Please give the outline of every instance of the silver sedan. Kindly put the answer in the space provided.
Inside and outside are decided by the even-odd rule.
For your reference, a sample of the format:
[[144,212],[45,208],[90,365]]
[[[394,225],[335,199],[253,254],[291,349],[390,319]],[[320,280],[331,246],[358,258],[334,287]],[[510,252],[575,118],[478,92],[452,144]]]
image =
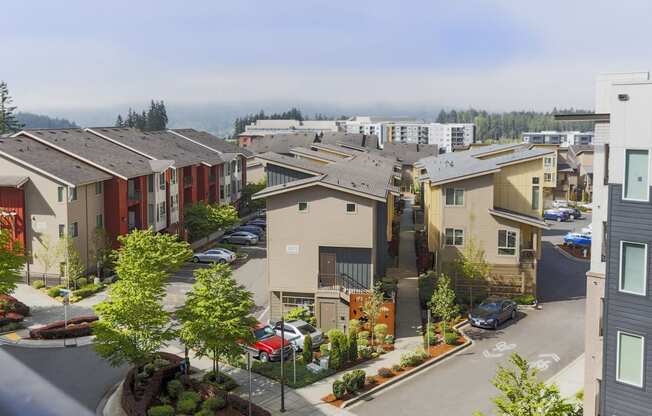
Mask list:
[[210,249],[204,252],[198,253],[194,253],[193,258],[193,262],[197,263],[201,262],[222,263],[231,263],[236,260],[236,255],[232,251],[225,249],[219,248],[214,249]]

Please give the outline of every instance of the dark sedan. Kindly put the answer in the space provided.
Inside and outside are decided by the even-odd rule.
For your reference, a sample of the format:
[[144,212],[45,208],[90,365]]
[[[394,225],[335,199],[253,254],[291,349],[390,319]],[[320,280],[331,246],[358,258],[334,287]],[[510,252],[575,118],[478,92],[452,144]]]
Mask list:
[[505,299],[493,299],[482,302],[479,306],[472,310],[468,317],[469,323],[473,326],[484,328],[497,329],[500,325],[502,323],[510,319],[515,319],[517,312],[517,303],[511,300]]
[[261,228],[257,226],[249,225],[240,225],[242,226],[238,226],[233,229],[234,232],[242,232],[242,231],[254,234],[260,239],[263,235],[265,231]]

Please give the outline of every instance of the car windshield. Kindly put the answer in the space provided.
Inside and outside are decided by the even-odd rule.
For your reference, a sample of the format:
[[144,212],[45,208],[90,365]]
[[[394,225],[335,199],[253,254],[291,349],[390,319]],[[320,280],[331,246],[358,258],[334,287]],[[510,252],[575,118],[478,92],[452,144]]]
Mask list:
[[309,324],[304,324],[306,325],[298,326],[297,328],[303,335],[307,335],[313,333],[317,331],[313,326]]
[[268,338],[275,335],[275,333],[273,329],[269,326],[265,326],[254,330],[254,334],[255,338],[259,340],[263,339]]
[[479,309],[490,312],[495,312],[500,310],[501,308],[501,303],[499,302],[491,302],[489,303],[483,303],[478,306],[478,310]]

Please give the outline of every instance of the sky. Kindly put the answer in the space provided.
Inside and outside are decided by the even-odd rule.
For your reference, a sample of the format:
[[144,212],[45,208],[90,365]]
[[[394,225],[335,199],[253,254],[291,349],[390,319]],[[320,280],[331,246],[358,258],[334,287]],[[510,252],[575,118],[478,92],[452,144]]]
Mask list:
[[169,104],[196,106],[219,103],[250,103],[262,108],[267,101],[348,106],[387,104],[395,108],[429,106],[452,108],[481,108],[493,111],[516,110],[549,110],[555,107],[593,108],[595,75],[603,72],[645,70],[652,68],[652,52],[650,48],[652,5],[650,1],[555,0],[537,1],[468,0],[446,1],[333,0],[273,1],[225,0],[55,1],[48,0],[2,1],[3,16],[0,79],[7,82],[15,103],[23,110],[61,115],[80,110],[95,110],[147,103],[150,98],[164,99]]

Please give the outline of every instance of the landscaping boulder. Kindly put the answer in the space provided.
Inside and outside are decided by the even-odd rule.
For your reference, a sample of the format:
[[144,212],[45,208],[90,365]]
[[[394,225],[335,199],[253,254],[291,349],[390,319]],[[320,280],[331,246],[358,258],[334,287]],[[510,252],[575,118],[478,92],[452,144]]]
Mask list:
[[72,338],[91,335],[92,331],[91,323],[99,319],[95,316],[83,316],[81,317],[70,318],[66,327],[64,320],[55,321],[42,327],[33,329],[30,330],[30,338],[37,339],[59,339]]
[[29,316],[29,307],[15,298],[11,296],[7,295],[0,295],[0,312],[14,312],[20,315],[25,316]]

